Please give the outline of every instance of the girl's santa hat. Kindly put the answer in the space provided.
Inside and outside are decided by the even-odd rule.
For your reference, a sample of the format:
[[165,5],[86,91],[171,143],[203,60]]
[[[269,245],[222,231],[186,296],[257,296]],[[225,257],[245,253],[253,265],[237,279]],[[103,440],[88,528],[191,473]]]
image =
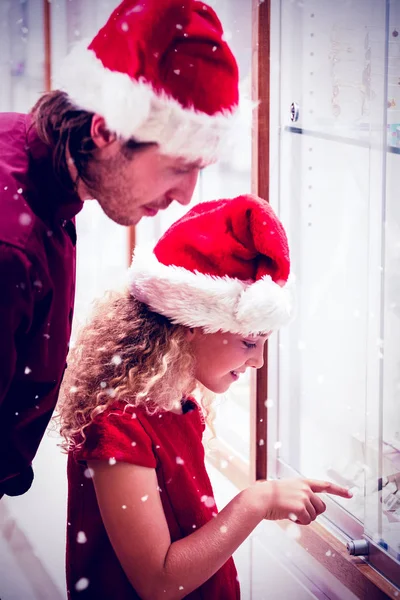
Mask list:
[[246,195],[232,199],[211,201],[196,205],[168,229],[152,251],[139,248],[135,250],[129,273],[129,289],[132,295],[147,305],[150,309],[167,317],[173,322],[190,327],[201,327],[208,333],[223,331],[245,335],[269,332],[275,330],[288,323],[292,315],[292,295],[288,281],[290,269],[289,248],[284,228],[268,203],[256,196]]
[[114,11],[105,25],[88,45],[78,45],[65,60],[55,87],[64,90],[77,107],[103,116],[109,129],[124,139],[133,138],[140,142],[156,142],[164,154],[182,157],[190,161],[199,160],[205,165],[218,159],[234,124],[234,115],[238,102],[238,71],[237,64],[223,36],[223,30],[217,15],[208,5],[196,0],[124,0]]

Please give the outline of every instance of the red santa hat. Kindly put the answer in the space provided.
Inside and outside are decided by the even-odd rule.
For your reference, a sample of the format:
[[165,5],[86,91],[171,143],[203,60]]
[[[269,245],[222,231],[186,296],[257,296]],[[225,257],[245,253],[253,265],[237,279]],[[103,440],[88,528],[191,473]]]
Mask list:
[[234,115],[238,102],[238,69],[236,61],[224,39],[222,26],[215,12],[203,2],[195,0],[124,0],[114,11],[105,25],[89,44],[78,45],[65,60],[56,84],[58,88],[66,91],[77,107],[103,116],[109,129],[124,139],[134,138],[140,142],[157,142],[163,153],[192,160],[200,160],[205,164],[213,162],[219,158],[234,123]]
[[273,331],[288,323],[292,315],[292,295],[288,281],[290,266],[288,243],[284,228],[268,203],[254,195],[244,195],[233,199],[212,201],[196,205],[168,229],[152,251],[140,247],[135,250],[129,273],[129,290],[133,296],[148,305],[150,309],[167,317],[173,322],[190,327],[201,327],[208,333],[223,331],[245,335]]

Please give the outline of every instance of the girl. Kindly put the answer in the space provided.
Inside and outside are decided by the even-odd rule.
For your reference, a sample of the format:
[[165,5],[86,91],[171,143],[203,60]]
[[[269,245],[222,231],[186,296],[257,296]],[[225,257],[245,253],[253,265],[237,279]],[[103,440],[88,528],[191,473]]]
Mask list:
[[239,493],[221,512],[217,511],[205,467],[202,434],[211,410],[206,395],[224,393],[247,368],[261,368],[267,336],[289,320],[291,307],[286,283],[289,275],[289,255],[285,231],[267,202],[253,196],[243,196],[230,200],[221,200],[197,205],[167,231],[152,252],[135,251],[127,292],[115,293],[99,305],[92,320],[83,331],[73,351],[64,386],[64,398],[60,408],[61,428],[69,454],[68,471],[69,488],[67,544],[67,579],[69,598],[130,600],[140,598],[147,600],[187,598],[229,600],[240,597],[232,554],[262,519],[282,519],[294,516],[299,524],[308,524],[326,509],[318,493],[327,492],[349,498],[348,490],[325,482],[305,480],[260,481]]

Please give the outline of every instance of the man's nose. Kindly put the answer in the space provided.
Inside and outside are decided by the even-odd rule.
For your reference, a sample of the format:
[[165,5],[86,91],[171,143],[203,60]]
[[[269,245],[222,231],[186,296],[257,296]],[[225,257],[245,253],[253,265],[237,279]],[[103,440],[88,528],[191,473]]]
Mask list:
[[197,182],[199,174],[199,169],[195,169],[184,176],[177,190],[174,195],[174,198],[182,205],[188,205],[192,199],[193,195]]

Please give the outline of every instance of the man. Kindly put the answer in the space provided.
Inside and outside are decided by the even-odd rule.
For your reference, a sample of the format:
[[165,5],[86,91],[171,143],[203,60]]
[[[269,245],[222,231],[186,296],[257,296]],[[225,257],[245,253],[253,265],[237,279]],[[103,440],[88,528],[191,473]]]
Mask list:
[[88,46],[76,47],[66,60],[60,78],[60,89],[43,95],[29,115],[0,114],[0,494],[19,495],[28,490],[33,480],[32,461],[55,406],[65,367],[72,322],[75,280],[75,217],[86,199],[96,199],[109,218],[122,225],[136,224],[145,215],[152,216],[175,200],[183,205],[189,203],[201,168],[217,159],[232,124],[238,101],[238,74],[236,62],[224,39],[221,25],[213,10],[197,0],[124,0]]

